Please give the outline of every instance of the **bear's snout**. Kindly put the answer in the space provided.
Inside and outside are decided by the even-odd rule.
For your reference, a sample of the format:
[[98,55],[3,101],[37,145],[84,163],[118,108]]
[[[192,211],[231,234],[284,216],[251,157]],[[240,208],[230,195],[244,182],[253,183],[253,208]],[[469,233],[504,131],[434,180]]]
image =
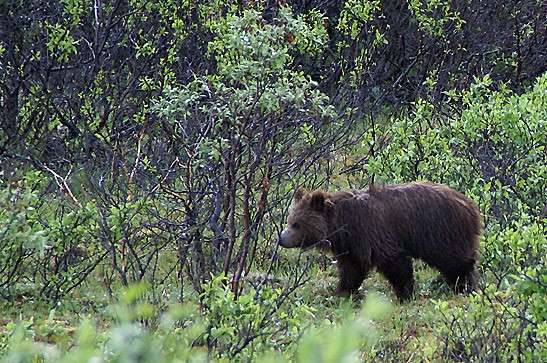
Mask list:
[[287,248],[292,248],[297,247],[301,244],[300,243],[295,237],[295,233],[292,229],[288,228],[285,228],[281,233],[280,237],[279,238],[279,243],[282,247]]

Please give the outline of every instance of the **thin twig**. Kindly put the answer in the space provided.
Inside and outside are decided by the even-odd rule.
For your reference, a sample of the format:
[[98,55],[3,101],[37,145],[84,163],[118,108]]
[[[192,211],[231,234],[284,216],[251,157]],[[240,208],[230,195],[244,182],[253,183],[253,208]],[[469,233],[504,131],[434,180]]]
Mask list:
[[60,175],[43,163],[41,166],[52,174],[55,178],[55,180],[58,186],[69,195],[76,204],[82,209],[84,209],[82,205],[77,199],[72,192],[69,186],[68,185],[67,180],[70,175],[72,171],[73,167],[71,164],[70,169],[65,177],[66,178],[61,177]]

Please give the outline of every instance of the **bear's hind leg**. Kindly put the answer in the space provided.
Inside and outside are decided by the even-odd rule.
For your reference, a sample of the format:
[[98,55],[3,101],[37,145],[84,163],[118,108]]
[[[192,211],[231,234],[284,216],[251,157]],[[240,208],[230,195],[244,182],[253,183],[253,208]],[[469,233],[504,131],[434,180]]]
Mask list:
[[412,259],[407,254],[402,254],[387,261],[381,265],[378,266],[378,270],[386,277],[391,284],[397,297],[401,301],[405,301],[412,297],[414,293],[414,283]]

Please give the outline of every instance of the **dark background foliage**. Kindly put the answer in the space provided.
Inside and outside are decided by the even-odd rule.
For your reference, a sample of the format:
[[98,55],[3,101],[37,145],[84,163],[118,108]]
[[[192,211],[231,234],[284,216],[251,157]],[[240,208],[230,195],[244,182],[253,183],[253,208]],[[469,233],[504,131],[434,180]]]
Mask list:
[[[525,309],[501,322],[477,319],[493,328],[487,336],[458,320],[457,329],[474,338],[461,350],[455,330],[444,331],[446,357],[482,352],[496,356],[496,349],[482,348],[501,325],[532,348],[542,343],[539,319],[524,320],[529,306],[541,318],[545,303],[534,304],[543,283],[540,277],[546,262],[527,255],[543,251],[540,244],[523,247],[516,242],[519,235],[535,241],[541,233],[521,231],[519,223],[540,224],[546,212],[545,138],[541,121],[544,98],[530,91],[538,77],[547,72],[547,3],[543,1],[356,0],[254,1],[217,0],[149,2],[145,0],[65,1],[60,2],[0,0],[0,168],[1,174],[0,299],[11,304],[40,301],[50,304],[61,301],[91,280],[114,298],[118,287],[144,281],[150,288],[149,300],[162,307],[172,295],[181,301],[196,293],[209,316],[207,337],[200,340],[214,357],[234,357],[258,338],[288,330],[289,323],[277,328],[267,324],[291,293],[305,281],[309,266],[329,264],[324,255],[290,262],[279,254],[276,241],[294,190],[301,183],[313,188],[366,187],[369,183],[427,179],[452,185],[476,199],[486,219],[484,273],[496,287],[506,286],[509,273],[531,277],[521,288],[522,297],[505,300],[484,287],[494,300],[478,304],[481,308],[526,305]],[[281,291],[259,301],[268,309],[253,330],[237,322],[237,344],[212,335],[217,323],[230,324],[214,304],[217,283],[229,287],[235,301],[246,285],[256,287],[256,296],[280,274],[289,281]]]
[[[165,2],[158,4],[135,1],[113,1],[94,6],[90,4],[70,7],[64,3],[3,1],[1,5],[2,63],[2,81],[1,114],[3,134],[0,149],[4,157],[20,156],[36,163],[43,161],[61,163],[86,158],[89,163],[111,158],[116,147],[140,136],[143,116],[149,119],[148,133],[160,122],[144,110],[146,101],[158,96],[167,82],[185,84],[196,75],[214,72],[216,65],[214,58],[207,54],[207,43],[214,35],[203,25],[211,17],[231,9],[230,2],[216,4]],[[324,11],[329,40],[322,55],[296,57],[295,62],[318,81],[328,96],[342,104],[357,106],[366,114],[371,109],[408,104],[419,97],[431,97],[440,105],[443,91],[466,88],[474,79],[488,74],[497,82],[508,82],[515,90],[521,90],[547,69],[547,5],[540,1],[455,1],[433,2],[379,1],[365,22],[346,9],[341,1],[295,1],[290,3],[296,13],[306,14],[313,9]],[[265,4],[265,13],[275,14],[277,3]],[[345,31],[356,22],[359,32],[352,36]],[[435,78],[434,87],[425,87],[424,82],[429,77]],[[375,45],[376,31],[386,41]],[[242,0],[237,8],[242,9],[250,5]],[[450,7],[448,14],[444,13],[442,3]],[[347,84],[353,70],[353,87]],[[427,25],[420,16],[429,18]],[[348,12],[344,19],[339,15]]]

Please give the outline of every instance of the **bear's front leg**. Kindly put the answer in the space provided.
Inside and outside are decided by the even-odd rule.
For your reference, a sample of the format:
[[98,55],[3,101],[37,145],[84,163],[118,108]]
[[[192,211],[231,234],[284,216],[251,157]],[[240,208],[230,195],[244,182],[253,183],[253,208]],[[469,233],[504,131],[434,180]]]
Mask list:
[[362,266],[358,262],[347,259],[338,260],[339,276],[339,280],[338,285],[336,289],[336,294],[339,296],[349,297],[351,295],[357,293],[359,288],[366,277],[369,269]]
[[403,253],[378,265],[378,268],[388,280],[395,290],[395,294],[399,301],[404,301],[410,299],[414,294],[414,283],[412,259],[407,254]]

